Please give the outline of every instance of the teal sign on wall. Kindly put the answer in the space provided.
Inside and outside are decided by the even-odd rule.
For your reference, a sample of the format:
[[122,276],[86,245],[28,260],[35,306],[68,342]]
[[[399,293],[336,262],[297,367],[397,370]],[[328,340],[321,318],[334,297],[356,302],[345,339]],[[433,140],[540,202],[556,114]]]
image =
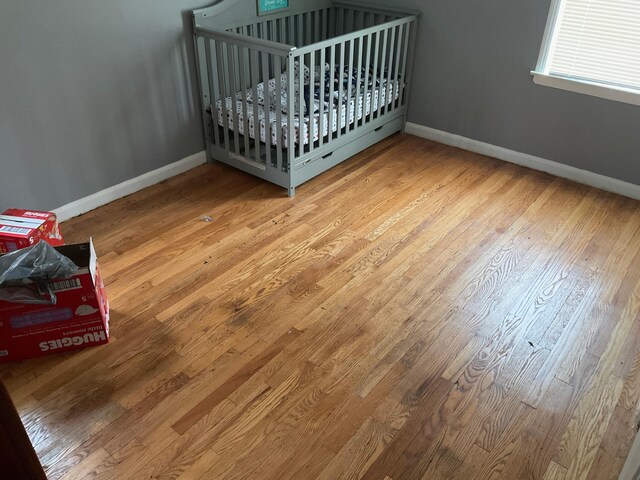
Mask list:
[[289,6],[289,0],[258,0],[258,14],[264,14],[271,13],[277,11],[288,8]]

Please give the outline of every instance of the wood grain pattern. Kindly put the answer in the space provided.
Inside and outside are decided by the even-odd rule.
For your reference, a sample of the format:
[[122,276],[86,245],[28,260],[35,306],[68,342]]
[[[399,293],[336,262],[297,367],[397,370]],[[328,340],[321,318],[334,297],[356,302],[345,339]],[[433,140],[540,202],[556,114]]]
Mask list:
[[405,135],[395,135],[299,188],[297,198],[287,199],[278,188],[222,165],[204,166],[63,224],[67,241],[95,240],[112,306],[112,342],[107,346],[0,367],[0,377],[12,394],[50,479],[356,479],[379,480],[432,479],[616,479],[638,428],[640,392],[640,203],[496,160]]

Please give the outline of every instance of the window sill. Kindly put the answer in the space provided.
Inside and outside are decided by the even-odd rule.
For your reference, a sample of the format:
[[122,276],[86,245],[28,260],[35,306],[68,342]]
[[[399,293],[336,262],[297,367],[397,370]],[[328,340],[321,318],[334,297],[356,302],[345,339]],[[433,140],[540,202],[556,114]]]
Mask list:
[[573,79],[564,78],[533,71],[532,73],[535,84],[547,86],[564,90],[603,98],[611,100],[640,106],[640,93],[636,90],[612,87],[607,85]]

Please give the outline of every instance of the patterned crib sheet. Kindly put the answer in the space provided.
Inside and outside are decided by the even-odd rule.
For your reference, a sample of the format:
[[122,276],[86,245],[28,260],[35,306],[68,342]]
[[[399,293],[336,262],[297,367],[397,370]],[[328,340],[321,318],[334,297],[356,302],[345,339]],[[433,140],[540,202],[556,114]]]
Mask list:
[[[373,75],[361,73],[360,95],[356,100],[358,78],[357,71],[345,69],[342,76],[338,68],[331,76],[330,67],[326,64],[324,71],[316,66],[314,73],[313,102],[311,99],[310,74],[308,67],[304,67],[304,78],[303,109],[305,114],[301,123],[299,115],[293,114],[294,138],[296,144],[300,143],[301,130],[304,145],[308,144],[313,131],[313,142],[319,140],[321,128],[323,137],[328,135],[330,122],[333,133],[345,127],[377,110],[380,104],[388,105],[399,98],[403,82],[399,81],[387,82],[385,73],[382,81],[372,82]],[[230,131],[236,131],[235,121],[237,117],[237,133],[245,135],[245,108],[242,98],[246,97],[246,112],[249,135],[252,139],[256,139],[255,113],[257,109],[259,125],[259,140],[266,143],[268,123],[272,145],[288,145],[290,116],[288,110],[287,74],[284,72],[281,79],[281,92],[277,96],[276,79],[271,79],[267,84],[261,83],[256,88],[258,98],[255,102],[253,89],[237,94],[234,102],[231,97],[226,97],[224,108],[221,100],[217,102],[216,107],[219,126],[224,126],[225,109]],[[294,85],[296,104],[299,97],[299,81],[295,80]],[[320,123],[320,102],[324,102],[324,120]],[[276,108],[281,110],[281,128],[278,128]],[[369,78],[366,100],[364,94],[364,77]],[[265,112],[265,95],[269,96],[269,112]],[[321,88],[321,77],[324,73],[325,79],[324,94]],[[342,104],[339,106],[340,84],[342,85]],[[311,119],[308,106],[312,104],[314,113]],[[296,62],[295,78],[299,79],[298,66]],[[331,81],[334,85],[333,102],[331,96]],[[351,96],[348,95],[349,82],[351,82]],[[235,102],[235,113],[233,108]]]

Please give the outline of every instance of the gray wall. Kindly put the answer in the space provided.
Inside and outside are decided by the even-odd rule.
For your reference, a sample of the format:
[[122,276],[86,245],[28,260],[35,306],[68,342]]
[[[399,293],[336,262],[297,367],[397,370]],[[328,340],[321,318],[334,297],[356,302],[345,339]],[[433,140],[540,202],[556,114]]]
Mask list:
[[[12,206],[52,209],[203,150],[203,145],[189,30],[189,11],[209,1],[95,0],[0,0],[0,209]],[[393,4],[423,11],[410,120],[423,125],[640,184],[640,107],[628,105],[535,85],[529,73],[536,63],[550,0],[395,0]]]
[[[551,0],[394,0],[394,6],[421,10],[421,31],[418,43],[417,67],[411,101],[410,121],[427,126],[598,173],[640,185],[640,107],[535,85],[529,73],[536,65]],[[371,4],[390,4],[382,1],[367,0]]]
[[191,37],[187,31],[190,27],[190,10],[208,4],[207,0],[46,0],[0,0],[0,209],[15,206],[29,208],[52,209],[204,150]]

